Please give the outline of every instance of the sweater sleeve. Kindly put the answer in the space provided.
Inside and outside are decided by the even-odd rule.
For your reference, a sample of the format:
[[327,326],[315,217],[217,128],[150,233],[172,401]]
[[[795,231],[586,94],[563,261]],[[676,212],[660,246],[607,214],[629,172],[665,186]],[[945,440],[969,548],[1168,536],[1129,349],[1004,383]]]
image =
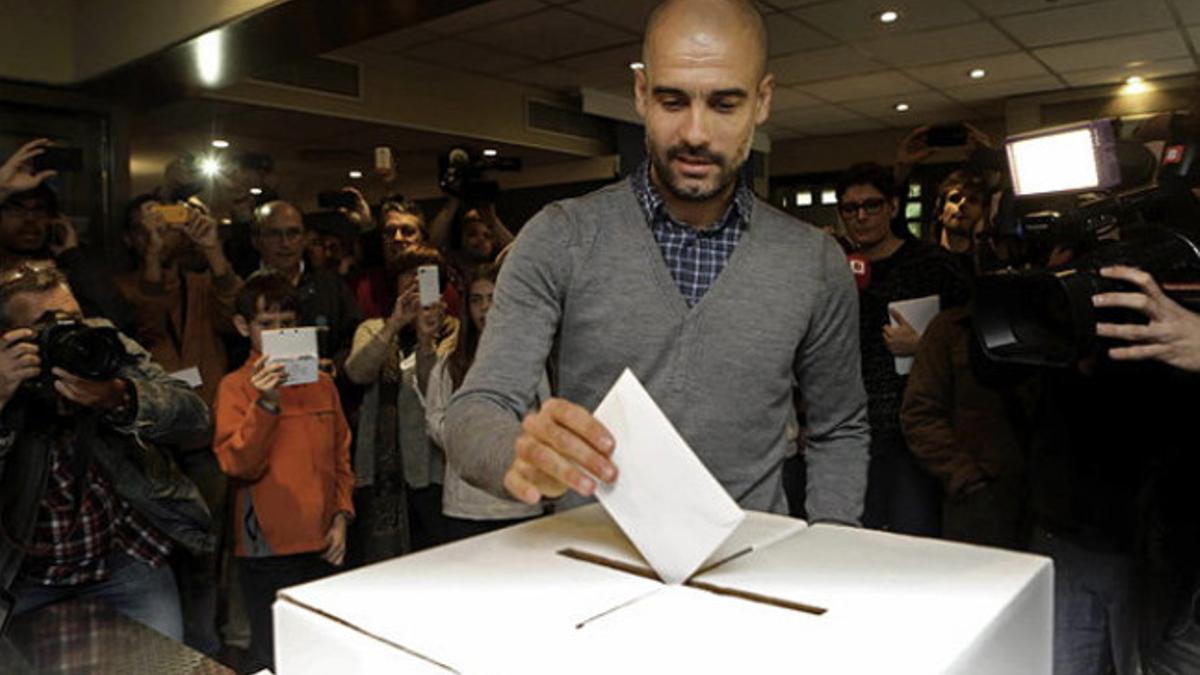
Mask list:
[[442,355],[431,371],[423,403],[425,408],[427,432],[431,440],[441,448],[445,448],[445,428],[446,410],[453,391],[453,384],[448,367],[448,356]]
[[383,339],[382,333],[384,326],[384,321],[380,319],[369,319],[358,326],[354,334],[351,350],[344,364],[346,375],[351,382],[361,385],[369,385],[377,380],[387,355],[389,343]]
[[560,205],[550,205],[523,227],[500,273],[492,308],[473,364],[459,390],[451,398],[444,423],[445,455],[468,483],[499,496],[507,496],[502,479],[513,457],[514,444],[521,431],[520,421],[532,406],[562,314],[562,303],[570,283],[573,256],[572,227]]
[[933,320],[921,340],[905,391],[901,411],[901,423],[905,436],[914,455],[923,466],[940,479],[949,495],[954,495],[962,488],[982,477],[980,469],[959,444],[955,436],[952,418],[954,395],[953,367],[951,362],[952,342],[954,338],[954,325],[949,314],[944,312]]
[[268,466],[270,441],[279,417],[259,406],[248,392],[254,389],[240,386],[236,372],[223,380],[218,391],[216,402],[216,433],[214,441],[214,451],[223,472],[232,477],[248,480],[256,480],[266,472]]
[[822,279],[827,286],[817,302],[808,329],[796,355],[795,372],[807,416],[805,460],[807,465],[807,491],[806,510],[810,520],[858,525],[864,508],[870,435],[867,419],[867,398],[862,382],[859,342],[857,290],[845,257],[829,237],[823,237]]

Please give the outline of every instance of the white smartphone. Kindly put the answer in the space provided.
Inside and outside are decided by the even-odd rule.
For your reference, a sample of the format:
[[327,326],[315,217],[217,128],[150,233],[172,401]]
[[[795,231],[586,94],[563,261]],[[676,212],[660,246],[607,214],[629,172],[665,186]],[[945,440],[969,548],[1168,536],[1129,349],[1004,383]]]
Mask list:
[[375,169],[377,173],[386,174],[393,170],[393,160],[392,151],[389,146],[377,146],[374,150]]
[[424,265],[417,268],[417,272],[420,300],[421,306],[426,307],[437,304],[441,298],[439,275],[439,271],[437,265]]

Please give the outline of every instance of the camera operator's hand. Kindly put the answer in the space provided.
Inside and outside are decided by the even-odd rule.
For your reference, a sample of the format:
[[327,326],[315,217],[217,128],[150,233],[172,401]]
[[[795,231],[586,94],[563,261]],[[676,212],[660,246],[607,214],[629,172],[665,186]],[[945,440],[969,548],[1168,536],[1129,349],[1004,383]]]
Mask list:
[[362,231],[373,229],[374,223],[372,216],[370,207],[366,199],[360,190],[351,186],[342,187],[342,192],[352,194],[355,198],[355,207],[351,210],[346,210],[347,215],[354,221],[356,226]]
[[60,368],[50,370],[56,379],[54,386],[57,392],[65,398],[84,407],[91,408],[107,412],[117,409],[128,402],[128,382],[122,379],[99,381],[85,379],[72,374]]
[[1133,309],[1149,318],[1149,324],[1123,324],[1097,323],[1096,335],[1136,343],[1131,346],[1111,348],[1108,353],[1113,360],[1141,360],[1154,359],[1185,371],[1200,372],[1200,316],[1184,308],[1167,296],[1148,273],[1131,267],[1115,266],[1101,269],[1100,274],[1106,278],[1123,280],[1136,286],[1141,292],[1113,292],[1092,296],[1095,307]]
[[50,170],[34,173],[31,160],[42,153],[51,143],[48,139],[42,138],[26,143],[4,162],[0,167],[0,201],[12,194],[32,189],[45,180],[56,175],[56,171]]
[[618,478],[617,467],[609,461],[616,443],[603,425],[581,406],[559,398],[552,398],[544,403],[540,409],[527,415],[522,424],[522,433],[515,442],[515,458],[504,476],[504,485],[512,495],[526,503],[535,504],[543,497],[555,498],[572,489],[584,496],[590,496],[595,490],[595,481],[584,473],[583,468],[609,484]]
[[207,212],[206,207],[199,207],[189,204],[189,219],[182,227],[185,236],[199,248],[208,263],[214,277],[223,277],[231,272],[231,267],[225,255],[219,236],[219,231],[216,221]]
[[898,323],[894,325],[885,325],[882,330],[886,348],[895,356],[913,356],[916,352],[921,336],[911,324],[897,311],[891,310],[890,315]]
[[22,328],[10,331],[0,336],[0,408],[7,404],[22,383],[39,375],[41,368],[41,362],[36,344],[28,341],[34,334],[31,329]]
[[260,394],[260,400],[277,407],[280,399],[280,393],[279,388],[286,382],[287,376],[284,362],[267,363],[268,355],[263,355],[255,362],[251,377],[251,383]]
[[60,215],[51,222],[51,235],[48,246],[52,255],[57,258],[67,251],[79,247],[78,233],[68,217]]
[[895,179],[899,182],[906,180],[913,167],[917,164],[927,159],[934,154],[935,150],[927,145],[926,135],[930,128],[929,124],[914,129],[898,143],[893,169]]
[[968,152],[972,152],[979,148],[993,149],[994,145],[989,135],[973,125],[963,121],[963,126],[967,129],[968,135],[966,145]]

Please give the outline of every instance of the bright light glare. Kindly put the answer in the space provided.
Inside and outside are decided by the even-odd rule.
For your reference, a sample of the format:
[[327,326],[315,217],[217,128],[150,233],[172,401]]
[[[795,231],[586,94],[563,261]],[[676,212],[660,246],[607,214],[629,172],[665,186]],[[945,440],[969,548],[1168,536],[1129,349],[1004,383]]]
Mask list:
[[909,104],[902,102],[895,104],[894,109],[898,112],[907,112],[910,108]]
[[971,79],[983,79],[986,75],[986,71],[981,68],[977,68],[970,70],[968,74]]
[[221,139],[215,139],[211,141],[212,147],[219,149],[227,149],[230,145],[229,141]]
[[220,173],[222,168],[219,160],[214,157],[207,157],[201,160],[200,169],[205,176],[210,178],[214,177]]
[[262,188],[255,187],[250,188],[249,193],[256,196],[261,195],[263,192]]
[[641,70],[645,68],[644,63],[640,62],[632,62],[629,67],[634,70]]
[[495,157],[499,155],[498,150],[491,148],[487,148],[489,149],[484,149],[482,154],[486,157]]
[[806,190],[797,192],[795,196],[797,206],[811,206],[813,203],[813,196],[812,192]]
[[352,179],[360,179],[363,177],[363,173],[358,170],[350,170],[348,176]]
[[1123,95],[1134,95],[1144,93],[1151,90],[1150,85],[1140,76],[1130,76],[1125,80],[1125,84],[1119,92]]
[[1064,191],[1093,189],[1099,186],[1099,172],[1094,146],[1092,129],[1077,129],[1056,134],[1011,142],[1008,147],[1015,192],[1018,196]]
[[195,40],[195,54],[198,77],[204,85],[212,87],[221,83],[223,72],[223,34],[218,30],[206,33]]
[[880,22],[887,24],[897,21],[899,17],[899,13],[893,10],[888,10],[880,13],[878,18]]
[[836,191],[833,189],[827,189],[821,191],[821,203],[824,205],[832,205],[837,203]]

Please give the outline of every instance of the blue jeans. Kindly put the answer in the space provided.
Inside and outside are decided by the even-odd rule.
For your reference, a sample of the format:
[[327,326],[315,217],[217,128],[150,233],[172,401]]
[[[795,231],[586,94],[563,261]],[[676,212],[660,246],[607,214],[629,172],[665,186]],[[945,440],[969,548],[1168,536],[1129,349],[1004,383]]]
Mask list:
[[183,628],[179,600],[174,576],[169,566],[165,565],[156,569],[130,556],[123,551],[115,550],[108,556],[109,576],[106,580],[77,586],[46,586],[20,581],[11,589],[15,600],[14,614],[25,613],[55,602],[73,598],[100,599],[124,615],[142,623],[177,641],[183,641]]

